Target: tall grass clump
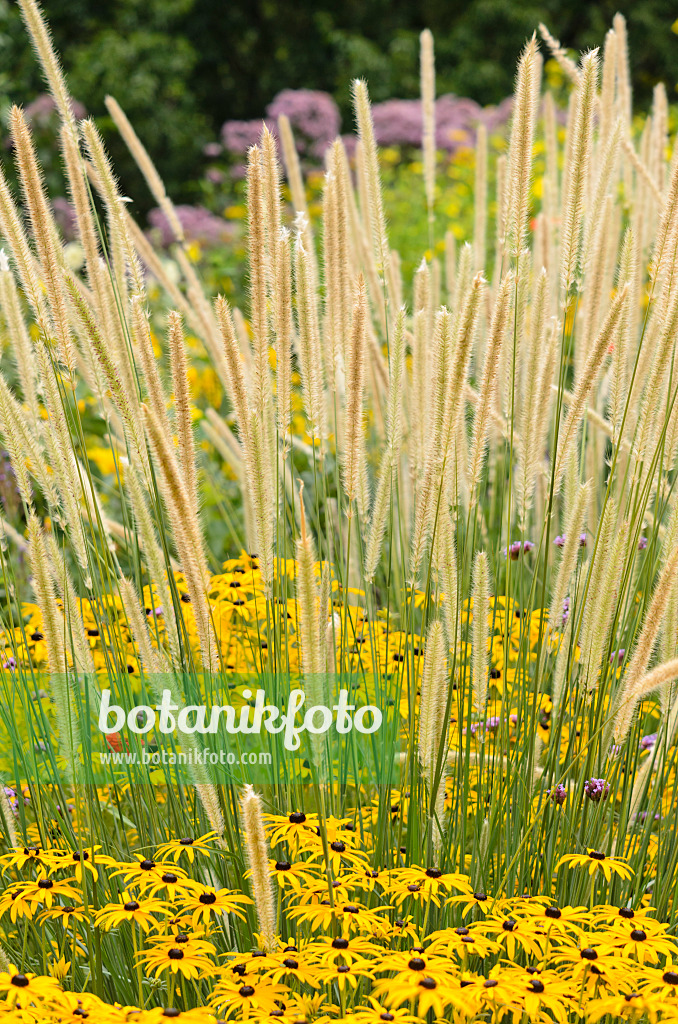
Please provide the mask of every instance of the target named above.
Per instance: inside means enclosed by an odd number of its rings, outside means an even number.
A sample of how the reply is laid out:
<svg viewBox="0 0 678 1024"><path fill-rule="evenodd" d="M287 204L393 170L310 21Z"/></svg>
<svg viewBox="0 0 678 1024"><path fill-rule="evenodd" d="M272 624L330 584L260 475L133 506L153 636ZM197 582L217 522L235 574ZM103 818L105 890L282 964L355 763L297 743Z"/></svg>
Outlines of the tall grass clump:
<svg viewBox="0 0 678 1024"><path fill-rule="evenodd" d="M411 281L402 279L382 192L368 82L353 82L357 140L350 157L341 138L328 150L320 216L309 206L290 124L266 128L247 156L246 294L207 295L170 197L118 99L107 107L174 233L170 262L157 254L136 221L94 121L79 121L36 0L18 0L60 118L64 178L77 225L77 262L59 232L25 115L14 106L0 189L2 357L0 362L2 721L0 752L0 1016L12 1020L325 1020L573 1021L678 1019L676 760L678 717L678 379L678 162L661 87L639 134L634 127L625 20L618 14L603 44L574 63L543 25L540 35L567 75L568 111L544 87L536 33L519 56L512 124L501 156L478 131L474 233L459 246L437 235L434 41L422 33L423 181L418 203L428 218L430 243ZM245 724L259 697L280 708L301 689L316 711L377 707L382 723L345 748L314 731L297 756L274 742L265 771L247 776L248 728L208 736L198 726L202 706L221 706ZM143 710L102 735L96 724L111 704L176 716L166 733ZM203 757L210 744L238 753L237 767L224 775ZM180 780L153 754L168 749L186 765ZM536 147L547 154L536 181ZM8 185L13 158L19 190Z"/></svg>

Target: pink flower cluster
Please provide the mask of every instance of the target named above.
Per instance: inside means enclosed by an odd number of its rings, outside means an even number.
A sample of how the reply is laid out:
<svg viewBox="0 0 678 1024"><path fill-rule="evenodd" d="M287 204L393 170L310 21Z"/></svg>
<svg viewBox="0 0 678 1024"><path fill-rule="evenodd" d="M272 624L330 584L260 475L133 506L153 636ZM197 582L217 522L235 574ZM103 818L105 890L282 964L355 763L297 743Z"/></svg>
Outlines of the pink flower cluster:
<svg viewBox="0 0 678 1024"><path fill-rule="evenodd" d="M321 91L302 89L297 90L287 89L279 93L267 107L266 118L246 121L227 121L222 128L222 139L225 148L233 154L244 155L250 146L258 143L264 122L277 138L277 119L283 115L288 117L299 153L317 160L321 160L327 148L339 133L341 122L338 107L330 95Z"/></svg>
<svg viewBox="0 0 678 1024"><path fill-rule="evenodd" d="M175 209L185 235L187 239L207 245L215 245L231 239L232 235L232 227L228 222L214 215L202 206L178 205ZM151 228L159 234L159 240L162 246L167 247L174 241L174 236L165 214L158 207L149 212L148 219Z"/></svg>
<svg viewBox="0 0 678 1024"><path fill-rule="evenodd" d="M277 135L277 118L284 114L289 118L299 153L312 159L321 160L327 148L338 134L341 126L339 110L329 94L320 91L287 89L278 94L268 107L264 120L228 121L222 127L222 140L225 149L234 155L244 155L250 146L257 143L264 123ZM438 149L452 154L461 146L474 145L477 124L483 122L491 134L510 118L512 99L507 99L495 107L482 108L472 100L444 94L436 102L436 144ZM381 146L405 146L420 148L422 144L422 108L419 99L393 99L376 104L372 107L376 141ZM346 136L345 140L350 153L355 145L355 136Z"/></svg>

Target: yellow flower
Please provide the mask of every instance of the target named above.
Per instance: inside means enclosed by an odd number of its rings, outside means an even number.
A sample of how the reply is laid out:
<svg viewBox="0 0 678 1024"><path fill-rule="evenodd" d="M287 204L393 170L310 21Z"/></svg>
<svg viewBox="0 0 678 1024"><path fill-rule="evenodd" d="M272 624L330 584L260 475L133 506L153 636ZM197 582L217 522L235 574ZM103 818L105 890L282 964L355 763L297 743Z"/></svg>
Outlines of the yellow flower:
<svg viewBox="0 0 678 1024"><path fill-rule="evenodd" d="M58 921L63 927L68 929L71 919L76 922L83 923L88 920L88 915L83 905L73 905L71 904L65 905L54 904L46 910L45 909L38 919L39 923L43 923L48 920Z"/></svg>
<svg viewBox="0 0 678 1024"><path fill-rule="evenodd" d="M69 879L56 881L43 875L35 881L24 883L24 898L34 904L42 903L47 908L52 907L55 896L81 901L81 893L69 884Z"/></svg>
<svg viewBox="0 0 678 1024"><path fill-rule="evenodd" d="M224 981L217 985L212 996L211 1005L219 1009L225 1015L225 1019L235 1016L242 1020L246 1020L251 1016L259 1017L276 1009L279 1002L285 999L289 990L286 986L273 983L267 979L263 979L254 984L248 983L240 984L229 981Z"/></svg>
<svg viewBox="0 0 678 1024"><path fill-rule="evenodd" d="M201 919L206 928L212 917L231 913L244 920L245 916L240 909L240 905L253 903L249 897L237 892L224 888L218 890L212 887L206 887L194 882L192 886L193 894L186 897L182 902L182 909L192 914L192 926L196 928Z"/></svg>
<svg viewBox="0 0 678 1024"><path fill-rule="evenodd" d="M586 866L591 877L597 872L602 872L609 883L614 873L623 879L630 879L634 874L633 869L621 858L609 857L598 851L590 850L585 854L567 854L561 857L556 867L556 871L564 864L571 866Z"/></svg>
<svg viewBox="0 0 678 1024"><path fill-rule="evenodd" d="M5 993L7 1005L14 1006L20 999L22 1007L35 1001L39 1003L48 1000L58 1002L62 994L54 978L41 977L31 974L23 974L15 966L10 964L7 972L0 973L0 993Z"/></svg>
<svg viewBox="0 0 678 1024"><path fill-rule="evenodd" d="M149 898L136 900L132 898L128 892L123 892L120 902L109 904L96 914L95 924L105 930L109 930L126 921L138 924L146 934L152 926L156 928L158 924L157 915L165 916L168 912L167 905L160 900Z"/></svg>
<svg viewBox="0 0 678 1024"><path fill-rule="evenodd" d="M71 961L66 961L63 956L57 961L51 961L48 965L49 973L51 977L60 982L66 978L71 968Z"/></svg>
<svg viewBox="0 0 678 1024"><path fill-rule="evenodd" d="M185 977L191 979L213 976L220 969L197 948L193 948L190 942L178 943L140 952L138 956L143 964L158 975L164 971L168 971L172 974L180 973Z"/></svg>

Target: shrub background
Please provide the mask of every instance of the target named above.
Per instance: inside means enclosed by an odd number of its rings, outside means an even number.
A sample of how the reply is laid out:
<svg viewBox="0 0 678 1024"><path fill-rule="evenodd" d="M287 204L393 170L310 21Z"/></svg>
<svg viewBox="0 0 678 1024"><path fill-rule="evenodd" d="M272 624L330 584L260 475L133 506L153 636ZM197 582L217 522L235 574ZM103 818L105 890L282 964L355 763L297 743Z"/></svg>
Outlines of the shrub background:
<svg viewBox="0 0 678 1024"><path fill-rule="evenodd" d="M125 188L137 198L141 213L153 205L126 150L106 115L103 99L108 92L123 100L127 113L154 158L171 194L179 202L194 202L199 197L204 145L218 138L221 126L227 119L259 118L280 89L305 87L331 92L341 108L344 132L351 128L348 84L354 76L367 76L373 101L419 95L418 33L427 25L436 36L437 94L452 92L483 104L498 103L512 92L515 56L539 20L544 20L565 46L580 49L599 44L617 9L626 16L632 44L631 65L637 106L646 106L655 82L665 80L670 95L676 81L676 6L668 0L606 0L594 4L581 0L551 0L542 4L509 0L428 0L415 6L410 0L253 0L226 3L208 0L45 0L44 6L73 93L97 119ZM24 32L16 3L0 0L0 106L4 145L8 145L5 121L10 99L27 104L45 89Z"/></svg>

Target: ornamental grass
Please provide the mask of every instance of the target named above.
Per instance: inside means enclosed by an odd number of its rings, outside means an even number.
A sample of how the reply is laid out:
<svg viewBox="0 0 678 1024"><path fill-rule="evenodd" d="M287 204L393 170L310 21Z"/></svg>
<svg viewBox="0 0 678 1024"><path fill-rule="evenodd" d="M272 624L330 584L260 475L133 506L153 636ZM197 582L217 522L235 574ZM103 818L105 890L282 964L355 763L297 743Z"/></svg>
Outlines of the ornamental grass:
<svg viewBox="0 0 678 1024"><path fill-rule="evenodd" d="M77 240L63 243L27 122L17 106L9 114L11 144L0 179L1 434L2 438L0 749L0 1019L19 1022L217 1022L570 1022L678 1020L676 728L678 724L678 417L675 348L678 328L678 155L662 85L645 120L633 120L625 21L617 14L602 47L573 62L543 25L519 57L510 129L499 145L477 131L474 236L460 243L452 221L441 231L433 38L421 37L423 136L420 190L410 201L427 219L430 244L410 282L392 249L367 82L352 83L357 135L328 149L321 203L310 206L292 131L284 115L247 154L247 290L240 303L205 292L170 196L118 101L107 105L172 233L171 260L156 251L135 221L94 121L79 121L36 0L18 0L59 116L64 181L77 224ZM202 755L230 737L244 754L256 691L281 706L301 691L320 712L339 698L355 715L350 749L310 730L256 773L243 758L225 775ZM186 713L171 752L184 756L181 778L158 759L166 741L156 715L170 699ZM560 65L570 88L566 111L542 87L543 53ZM197 727L202 706L231 713L216 740Z"/></svg>

